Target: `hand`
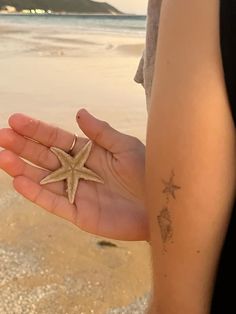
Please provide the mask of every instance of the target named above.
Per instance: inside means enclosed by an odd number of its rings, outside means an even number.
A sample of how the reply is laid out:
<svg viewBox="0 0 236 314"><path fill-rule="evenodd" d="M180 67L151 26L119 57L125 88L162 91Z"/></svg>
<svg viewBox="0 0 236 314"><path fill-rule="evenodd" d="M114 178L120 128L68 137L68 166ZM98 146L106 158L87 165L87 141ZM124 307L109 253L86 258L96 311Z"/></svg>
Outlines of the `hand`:
<svg viewBox="0 0 236 314"><path fill-rule="evenodd" d="M68 151L73 141L74 135L66 131L21 114L13 114L9 119L10 128L0 129L0 144L5 150L0 153L0 167L14 178L13 185L16 190L26 198L50 212L71 222L83 230L98 235L121 240L148 240L148 226L147 215L144 205L144 184L145 146L136 138L123 134L112 128L109 124L94 117L82 108L77 115L77 121L81 130L94 143L86 165L94 171L104 179L105 184L88 181L80 180L78 187L74 205L68 202L65 182L60 182L43 185L39 184L40 180L45 177L52 171L58 168L60 164L57 158L50 150L51 145ZM88 139L79 137L73 151L74 155L88 140Z"/></svg>

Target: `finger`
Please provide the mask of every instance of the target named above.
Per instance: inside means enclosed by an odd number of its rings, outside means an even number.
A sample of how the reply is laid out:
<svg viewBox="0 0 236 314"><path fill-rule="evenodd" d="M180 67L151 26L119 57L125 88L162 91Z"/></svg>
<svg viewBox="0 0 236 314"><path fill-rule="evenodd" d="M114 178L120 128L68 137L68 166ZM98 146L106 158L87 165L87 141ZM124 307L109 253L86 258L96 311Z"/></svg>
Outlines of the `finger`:
<svg viewBox="0 0 236 314"><path fill-rule="evenodd" d="M15 190L26 198L34 203L47 210L47 211L67 220L75 224L77 220L77 214L76 207L68 202L66 197L55 194L29 179L23 176L19 176L13 179L13 183Z"/></svg>
<svg viewBox="0 0 236 314"><path fill-rule="evenodd" d="M128 135L122 133L118 131L113 128L105 121L100 120L96 118L83 108L78 111L76 118L78 124L83 133L93 141L107 150L113 153L119 153L131 149L134 144L134 138Z"/></svg>
<svg viewBox="0 0 236 314"><path fill-rule="evenodd" d="M55 170L60 164L56 156L45 146L39 143L30 140L20 135L11 129L6 128L4 129L0 129L0 146L15 153L20 156L41 167L51 170Z"/></svg>
<svg viewBox="0 0 236 314"><path fill-rule="evenodd" d="M42 121L25 115L20 113L15 113L9 117L8 124L9 122L10 127L18 133L24 136L39 142L44 145L48 147L55 146L64 150L68 152L74 140L74 136L73 134L58 127L50 125Z"/></svg>
<svg viewBox="0 0 236 314"><path fill-rule="evenodd" d="M15 154L10 151L0 151L0 168L1 168L12 177L20 176L24 176L37 183L39 182L45 177L49 174L49 171L37 168L31 165L30 165L24 161ZM49 184L45 186L45 188L52 192L57 194L60 195L66 195L65 191L64 184L63 182L60 182L56 184Z"/></svg>

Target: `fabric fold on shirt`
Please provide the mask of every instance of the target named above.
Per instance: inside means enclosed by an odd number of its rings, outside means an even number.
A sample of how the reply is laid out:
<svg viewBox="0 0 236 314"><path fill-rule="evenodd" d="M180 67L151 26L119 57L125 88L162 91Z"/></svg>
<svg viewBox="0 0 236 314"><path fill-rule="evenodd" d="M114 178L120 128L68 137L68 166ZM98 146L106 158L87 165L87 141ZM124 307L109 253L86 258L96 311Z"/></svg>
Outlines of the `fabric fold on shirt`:
<svg viewBox="0 0 236 314"><path fill-rule="evenodd" d="M142 84L145 90L146 97L147 111L148 111L150 103L151 91L153 77L155 58L158 33L158 29L160 13L161 6L162 0L149 0L148 4L147 15L146 35L146 39L145 48L136 73L134 79L137 83Z"/></svg>

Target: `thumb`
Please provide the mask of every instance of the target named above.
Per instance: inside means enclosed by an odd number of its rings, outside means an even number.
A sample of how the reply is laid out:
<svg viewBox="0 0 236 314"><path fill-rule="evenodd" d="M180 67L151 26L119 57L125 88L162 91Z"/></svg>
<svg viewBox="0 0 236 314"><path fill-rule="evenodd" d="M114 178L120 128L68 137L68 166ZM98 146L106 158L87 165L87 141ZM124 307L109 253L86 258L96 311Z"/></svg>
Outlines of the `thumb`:
<svg viewBox="0 0 236 314"><path fill-rule="evenodd" d="M130 149L131 141L132 137L128 135L122 133L118 131L113 128L105 121L100 120L96 118L86 110L83 108L78 111L76 118L78 124L83 133L90 139L100 146L113 153L118 153L128 149Z"/></svg>

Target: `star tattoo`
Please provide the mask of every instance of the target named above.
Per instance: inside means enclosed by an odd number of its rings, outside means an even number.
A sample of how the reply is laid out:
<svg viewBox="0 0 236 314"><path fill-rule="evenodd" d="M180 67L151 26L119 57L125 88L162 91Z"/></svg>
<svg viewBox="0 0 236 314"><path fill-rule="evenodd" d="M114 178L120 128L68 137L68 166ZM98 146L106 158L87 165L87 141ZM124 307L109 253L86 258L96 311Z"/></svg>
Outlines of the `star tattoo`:
<svg viewBox="0 0 236 314"><path fill-rule="evenodd" d="M88 141L84 146L74 157L60 149L55 147L51 147L50 149L57 157L61 163L61 167L50 174L40 181L40 184L44 184L66 180L67 182L67 192L69 201L72 205L74 202L76 193L78 186L79 180L81 179L94 181L100 183L104 183L104 180L94 172L88 168L84 166L89 156L92 146L92 141Z"/></svg>
<svg viewBox="0 0 236 314"><path fill-rule="evenodd" d="M164 182L165 187L162 192L166 194L167 198L167 200L169 200L169 196L171 196L175 199L176 198L175 195L175 190L180 189L182 188L178 186L173 183L173 179L175 175L174 174L173 170L172 169L171 176L171 177L167 183L166 181L162 179L163 184Z"/></svg>

